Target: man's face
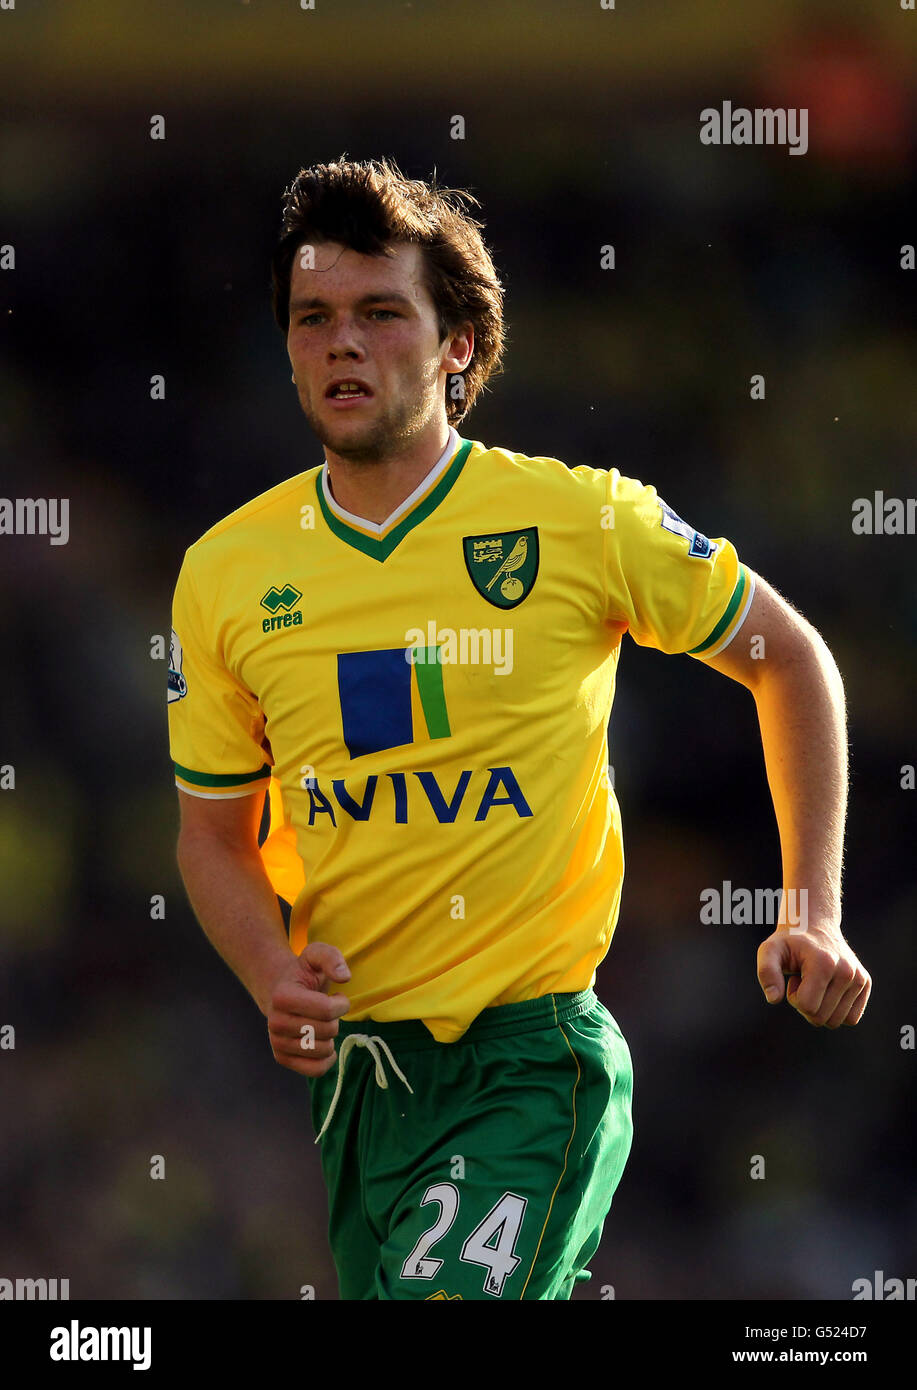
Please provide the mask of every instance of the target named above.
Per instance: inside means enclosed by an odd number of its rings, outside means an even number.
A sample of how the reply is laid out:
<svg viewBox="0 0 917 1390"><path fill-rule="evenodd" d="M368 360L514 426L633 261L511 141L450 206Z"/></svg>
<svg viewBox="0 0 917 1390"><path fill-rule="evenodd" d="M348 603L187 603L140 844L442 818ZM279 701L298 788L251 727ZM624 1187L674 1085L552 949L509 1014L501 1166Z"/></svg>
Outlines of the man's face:
<svg viewBox="0 0 917 1390"><path fill-rule="evenodd" d="M445 417L444 374L464 368L471 355L474 334L470 323L455 355L453 338L440 342L434 305L423 279L422 249L413 243L395 243L395 257L361 255L340 243L311 243L315 267L304 268L302 249L294 256L291 279L290 316L287 345L302 410L319 440L333 453L352 462L374 461L404 450L431 422ZM359 381L365 394L342 400L328 394L333 382Z"/></svg>

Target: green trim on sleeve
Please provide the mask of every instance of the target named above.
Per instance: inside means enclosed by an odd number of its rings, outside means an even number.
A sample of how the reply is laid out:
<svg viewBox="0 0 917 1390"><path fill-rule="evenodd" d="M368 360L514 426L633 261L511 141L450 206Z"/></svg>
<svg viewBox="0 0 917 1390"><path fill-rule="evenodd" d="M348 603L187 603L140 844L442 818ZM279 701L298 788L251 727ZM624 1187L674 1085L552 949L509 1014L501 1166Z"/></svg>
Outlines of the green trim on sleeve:
<svg viewBox="0 0 917 1390"><path fill-rule="evenodd" d="M231 774L207 774L194 771L175 763L174 766L176 774L186 781L196 786L220 788L251 783L259 780L271 773L271 765L265 763L259 771L253 773Z"/></svg>
<svg viewBox="0 0 917 1390"><path fill-rule="evenodd" d="M731 599L723 615L706 640L691 650L686 654L695 655L699 654L716 643L724 634L738 611L747 586L747 576L744 565L739 564L739 576Z"/></svg>

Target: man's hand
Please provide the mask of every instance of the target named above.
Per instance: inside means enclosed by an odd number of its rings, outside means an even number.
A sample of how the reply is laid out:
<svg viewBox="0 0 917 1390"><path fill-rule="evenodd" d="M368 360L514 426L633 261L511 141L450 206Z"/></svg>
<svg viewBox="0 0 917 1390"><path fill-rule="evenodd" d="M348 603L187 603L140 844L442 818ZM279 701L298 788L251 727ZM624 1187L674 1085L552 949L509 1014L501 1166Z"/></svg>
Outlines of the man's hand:
<svg viewBox="0 0 917 1390"><path fill-rule="evenodd" d="M321 1076L335 1064L336 1052L333 1040L339 1029L338 1019L349 1011L350 1002L343 994L329 995L326 991L331 984L350 978L350 972L340 951L327 943L313 942L287 967L274 983L267 1015L269 1035L274 1056L278 1063L302 1075L313 1077Z"/></svg>
<svg viewBox="0 0 917 1390"><path fill-rule="evenodd" d="M758 979L769 1003L776 1003L784 998L784 973L790 977L786 982L786 1000L813 1026L833 1028L857 1025L865 1009L871 988L871 978L847 943L839 934L821 930L791 931L781 928L761 943L757 955Z"/></svg>

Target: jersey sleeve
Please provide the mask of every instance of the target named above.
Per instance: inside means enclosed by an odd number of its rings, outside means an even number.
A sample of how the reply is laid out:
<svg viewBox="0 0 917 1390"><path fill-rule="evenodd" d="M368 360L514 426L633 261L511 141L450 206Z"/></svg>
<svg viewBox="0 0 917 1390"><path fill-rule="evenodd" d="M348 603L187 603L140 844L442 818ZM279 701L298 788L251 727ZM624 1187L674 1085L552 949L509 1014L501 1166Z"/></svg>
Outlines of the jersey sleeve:
<svg viewBox="0 0 917 1390"><path fill-rule="evenodd" d="M733 544L722 536L712 540L686 523L658 495L654 487L623 476L615 469L608 472L603 512L606 621L626 628L637 643L672 654L683 652L702 660L720 653L732 640L745 618L754 593L754 576L740 561Z"/></svg>
<svg viewBox="0 0 917 1390"><path fill-rule="evenodd" d="M264 733L264 716L253 693L247 691L222 661L195 579L192 550L186 552L174 593L168 683L168 713L171 756L174 762L176 784L185 792L204 798L232 798L265 791L270 783L272 760Z"/></svg>

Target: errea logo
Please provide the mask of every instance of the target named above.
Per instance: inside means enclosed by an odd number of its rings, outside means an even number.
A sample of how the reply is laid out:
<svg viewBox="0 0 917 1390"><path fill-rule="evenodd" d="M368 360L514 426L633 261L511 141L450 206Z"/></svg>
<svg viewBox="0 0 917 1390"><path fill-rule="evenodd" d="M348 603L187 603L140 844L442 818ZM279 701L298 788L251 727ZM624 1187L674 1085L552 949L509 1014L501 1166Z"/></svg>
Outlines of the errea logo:
<svg viewBox="0 0 917 1390"><path fill-rule="evenodd" d="M272 585L260 601L261 606L268 610L273 616L262 621L262 629L265 633L283 628L302 625L303 620L301 611L290 612L302 598L302 593L287 582L281 590Z"/></svg>

